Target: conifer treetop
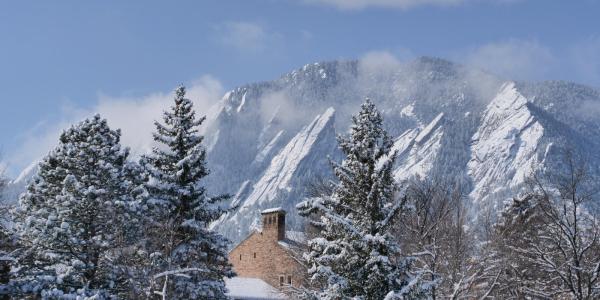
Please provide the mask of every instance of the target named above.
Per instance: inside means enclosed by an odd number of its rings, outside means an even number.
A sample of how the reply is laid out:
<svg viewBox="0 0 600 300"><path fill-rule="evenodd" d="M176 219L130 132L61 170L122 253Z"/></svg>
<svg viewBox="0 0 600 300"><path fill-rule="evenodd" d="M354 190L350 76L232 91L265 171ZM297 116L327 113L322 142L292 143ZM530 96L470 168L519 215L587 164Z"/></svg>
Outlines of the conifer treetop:
<svg viewBox="0 0 600 300"><path fill-rule="evenodd" d="M334 174L339 181L334 186L332 194L307 199L296 206L302 216L310 217L311 224L319 229L318 236L308 241L308 248L303 257L309 266L311 284L317 286L317 291L308 291L307 294L319 299L335 300L340 299L352 299L379 300L391 293L409 299L416 299L422 297L422 289L419 276L413 276L410 272L411 259L402 257L400 247L390 235L390 225L403 206L403 202L395 197L397 186L392 174L396 153L391 152L392 142L383 127L383 118L371 101L367 98L359 112L352 119L349 135L338 137L338 143L346 158L340 163L333 163Z"/></svg>
<svg viewBox="0 0 600 300"><path fill-rule="evenodd" d="M209 174L206 164L206 151L202 144L203 138L198 129L206 117L197 118L191 101L185 97L186 89L181 85L175 91L174 102L170 109L163 114L163 123L155 122L156 131L153 135L160 147L154 147L152 155L144 158L150 179L147 186L150 195L148 205L149 233L157 236L149 238L149 252L160 253L152 263L153 277L152 290L164 298L191 299L226 299L226 290L223 277L232 277L234 273L227 259L228 241L219 234L208 229L209 224L221 217L226 210L219 205L221 201L228 199L227 195L208 197L202 179Z"/></svg>

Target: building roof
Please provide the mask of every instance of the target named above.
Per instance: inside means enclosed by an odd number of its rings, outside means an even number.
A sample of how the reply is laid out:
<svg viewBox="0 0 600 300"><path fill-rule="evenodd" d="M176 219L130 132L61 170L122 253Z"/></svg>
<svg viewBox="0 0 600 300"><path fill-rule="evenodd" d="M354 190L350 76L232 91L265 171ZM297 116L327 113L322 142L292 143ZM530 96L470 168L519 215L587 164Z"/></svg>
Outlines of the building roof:
<svg viewBox="0 0 600 300"><path fill-rule="evenodd" d="M285 235L285 239L278 241L278 245L282 246L286 250L295 250L305 248L307 239L305 233L297 231L286 231ZM261 230L256 229L250 233L247 237L232 248L229 253L233 252L233 251L249 239L255 234L261 234Z"/></svg>
<svg viewBox="0 0 600 300"><path fill-rule="evenodd" d="M264 281L257 278L235 277L233 278L225 278L225 282L226 286L229 291L227 295L233 299L256 300L272 300L287 299L286 295Z"/></svg>
<svg viewBox="0 0 600 300"><path fill-rule="evenodd" d="M278 241L278 244L286 248L287 249L299 249L303 248L306 244L306 236L303 232L295 231L286 231L286 235L284 240Z"/></svg>
<svg viewBox="0 0 600 300"><path fill-rule="evenodd" d="M285 210L284 209L280 207L275 207L277 208L272 208L266 209L261 212L261 214L265 214L277 212L281 212L285 213Z"/></svg>

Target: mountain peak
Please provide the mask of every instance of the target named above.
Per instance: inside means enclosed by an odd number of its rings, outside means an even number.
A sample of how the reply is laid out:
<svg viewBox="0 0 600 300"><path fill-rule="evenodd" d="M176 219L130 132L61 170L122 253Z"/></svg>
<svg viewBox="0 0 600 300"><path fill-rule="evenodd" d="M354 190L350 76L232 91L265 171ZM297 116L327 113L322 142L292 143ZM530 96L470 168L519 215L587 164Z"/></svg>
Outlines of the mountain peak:
<svg viewBox="0 0 600 300"><path fill-rule="evenodd" d="M254 184L248 188L249 182L243 183L244 191L238 192L235 200L239 207L236 211L224 217L215 225L220 231L225 232L234 239L245 236L253 226L257 224L262 210L271 207L282 207L291 212L295 211L295 202L304 197L303 189L313 177L309 174L318 173L325 174L325 168L329 168L328 155L333 153L336 149L334 124L335 118L335 110L331 107L315 117L309 124L304 127L270 160L270 164ZM288 224L292 227L299 227L300 220L296 214L290 214Z"/></svg>
<svg viewBox="0 0 600 300"><path fill-rule="evenodd" d="M541 148L541 143L545 130L528 107L528 101L517 89L514 82L507 82L502 87L495 98L488 104L476 133L473 135L471 147L472 157L468 164L468 173L476 183L470 197L480 201L491 195L518 187L530 173L540 160L538 155Z"/></svg>
<svg viewBox="0 0 600 300"><path fill-rule="evenodd" d="M289 211L291 228L301 229L303 220L295 213L295 204L307 196L307 182L328 179L331 174L328 157L339 158L335 132L347 132L352 115L356 113L366 97L371 98L383 115L386 128L394 141L394 150L399 151L393 176L400 182L416 175L457 180L474 204L501 201L517 191L534 166L552 168L557 156L548 154L567 147L593 154L600 140L600 119L595 112L600 103L600 94L597 90L577 84L555 81L533 83L505 81L487 73L435 57L422 57L385 68L366 68L357 60L320 62L305 65L275 80L249 84L234 89L226 95L206 128L208 166L211 171L205 182L214 193L235 193L235 204L239 204L239 210L226 216L216 227L235 242L247 233L262 208L280 206ZM600 157L595 153L589 161L595 166L600 165ZM593 170L600 174L600 167Z"/></svg>

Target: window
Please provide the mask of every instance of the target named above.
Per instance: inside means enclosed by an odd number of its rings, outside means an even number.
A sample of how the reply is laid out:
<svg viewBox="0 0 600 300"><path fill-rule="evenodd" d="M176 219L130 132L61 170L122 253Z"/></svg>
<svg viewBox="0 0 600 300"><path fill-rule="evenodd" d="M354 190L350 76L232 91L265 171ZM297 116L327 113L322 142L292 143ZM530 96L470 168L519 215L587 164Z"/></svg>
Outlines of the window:
<svg viewBox="0 0 600 300"><path fill-rule="evenodd" d="M279 283L280 287L284 285L284 277L285 276L281 275L279 277Z"/></svg>
<svg viewBox="0 0 600 300"><path fill-rule="evenodd" d="M240 254L239 257L240 260L242 260L242 254Z"/></svg>
<svg viewBox="0 0 600 300"><path fill-rule="evenodd" d="M288 285L292 285L292 277L291 275L287 275L287 283Z"/></svg>
<svg viewBox="0 0 600 300"><path fill-rule="evenodd" d="M272 222L272 218L270 217L268 217L268 224L270 225Z"/></svg>
<svg viewBox="0 0 600 300"><path fill-rule="evenodd" d="M254 253L254 259L256 259L256 253Z"/></svg>

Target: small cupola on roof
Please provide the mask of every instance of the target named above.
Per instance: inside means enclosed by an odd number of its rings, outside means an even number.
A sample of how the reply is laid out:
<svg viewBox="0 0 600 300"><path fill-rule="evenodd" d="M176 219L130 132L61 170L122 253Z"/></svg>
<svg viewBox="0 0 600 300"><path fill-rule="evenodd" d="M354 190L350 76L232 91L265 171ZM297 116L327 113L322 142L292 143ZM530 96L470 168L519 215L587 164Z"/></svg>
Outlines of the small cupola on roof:
<svg viewBox="0 0 600 300"><path fill-rule="evenodd" d="M261 212L262 220L262 229L263 235L267 236L280 241L285 239L285 219L286 211L279 207L264 210Z"/></svg>

